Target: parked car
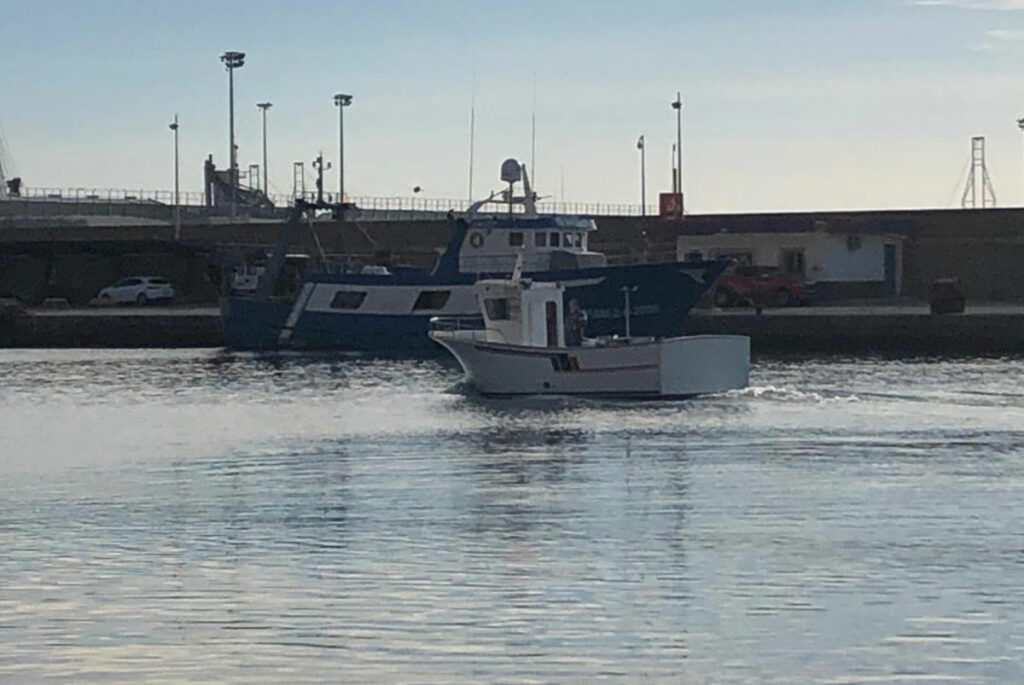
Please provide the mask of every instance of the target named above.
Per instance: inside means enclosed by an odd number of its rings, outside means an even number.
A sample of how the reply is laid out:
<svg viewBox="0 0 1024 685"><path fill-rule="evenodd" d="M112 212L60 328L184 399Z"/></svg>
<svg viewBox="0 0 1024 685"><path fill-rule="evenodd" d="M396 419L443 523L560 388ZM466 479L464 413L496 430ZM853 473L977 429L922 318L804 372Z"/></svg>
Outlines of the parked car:
<svg viewBox="0 0 1024 685"><path fill-rule="evenodd" d="M140 305L145 305L152 302L171 302L175 296L174 288L166 278L150 276L138 276L125 278L112 285L102 289L97 296L101 301L113 303L132 303Z"/></svg>
<svg viewBox="0 0 1024 685"><path fill-rule="evenodd" d="M801 304L805 301L805 287L802 281L795 276L783 273L776 267L744 265L735 265L728 268L719 278L714 289L714 303L719 307L751 305L768 306L789 306Z"/></svg>

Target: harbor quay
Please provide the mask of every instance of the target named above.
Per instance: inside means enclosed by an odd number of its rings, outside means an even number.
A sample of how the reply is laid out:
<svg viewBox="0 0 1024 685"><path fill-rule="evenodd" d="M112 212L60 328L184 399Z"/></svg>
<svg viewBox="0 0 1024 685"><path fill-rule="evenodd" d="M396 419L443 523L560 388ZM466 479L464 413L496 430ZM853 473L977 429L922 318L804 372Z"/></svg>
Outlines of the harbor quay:
<svg viewBox="0 0 1024 685"><path fill-rule="evenodd" d="M685 326L686 334L748 335L754 354L853 354L876 353L886 355L1010 355L1024 352L1024 305L968 303L963 314L932 314L926 305L871 305L727 310L705 309L692 311ZM0 346L34 348L178 348L223 346L223 339L218 308L202 306L36 309L5 317L0 307Z"/></svg>
<svg viewBox="0 0 1024 685"><path fill-rule="evenodd" d="M799 267L823 277L810 288L803 307L720 309L707 302L688 317L687 332L750 335L754 351L766 351L1018 352L1024 347L1024 209L983 209L688 215L681 220L633 216L600 216L590 245L614 263L661 262L684 258L696 252L702 256L799 256ZM66 347L216 346L222 344L216 307L231 265L269 250L281 231L280 219L205 217L184 221L179 230L165 220L133 215L131 207L119 207L120 215L56 215L0 217L0 296L7 304L0 313L0 345ZM289 251L350 269L369 264L431 266L449 240L449 221L434 217L375 216L371 213L355 220L319 219L303 227ZM178 307L142 308L90 308L99 290L124 277L143 274L164 276L174 284ZM932 315L928 305L938 280L953 281L968 304L963 314ZM839 246L818 256L816 245Z"/></svg>

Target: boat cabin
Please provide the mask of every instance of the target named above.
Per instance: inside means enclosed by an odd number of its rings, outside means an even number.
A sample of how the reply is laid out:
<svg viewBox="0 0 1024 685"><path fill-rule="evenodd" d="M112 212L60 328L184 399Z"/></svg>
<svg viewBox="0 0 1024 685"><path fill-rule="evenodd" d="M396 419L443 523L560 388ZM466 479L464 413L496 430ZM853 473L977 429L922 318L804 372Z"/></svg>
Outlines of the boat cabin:
<svg viewBox="0 0 1024 685"><path fill-rule="evenodd" d="M524 271L530 272L607 266L605 254L590 251L588 247L588 234L597 229L594 220L584 217L557 216L519 217L496 217L478 218L470 224L460 251L459 268L462 273L509 273L521 254Z"/></svg>
<svg viewBox="0 0 1024 685"><path fill-rule="evenodd" d="M565 347L563 316L563 297L564 289L559 283L539 282L524 280L484 280L477 283L477 293L486 329L485 341L489 342L536 347Z"/></svg>

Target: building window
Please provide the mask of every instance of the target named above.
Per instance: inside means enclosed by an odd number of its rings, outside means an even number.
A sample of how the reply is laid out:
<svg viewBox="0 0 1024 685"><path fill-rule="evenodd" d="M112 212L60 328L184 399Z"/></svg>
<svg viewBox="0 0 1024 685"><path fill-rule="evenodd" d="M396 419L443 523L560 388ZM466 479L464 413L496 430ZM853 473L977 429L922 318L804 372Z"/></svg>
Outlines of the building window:
<svg viewBox="0 0 1024 685"><path fill-rule="evenodd" d="M422 291L417 298L413 306L413 310L439 310L444 307L450 296L450 291L446 290L440 290L436 291Z"/></svg>
<svg viewBox="0 0 1024 685"><path fill-rule="evenodd" d="M359 309L366 297L366 292L341 290L336 292L329 306L334 309Z"/></svg>
<svg viewBox="0 0 1024 685"><path fill-rule="evenodd" d="M487 318L491 320L507 320L511 318L508 298L486 298L484 302Z"/></svg>
<svg viewBox="0 0 1024 685"><path fill-rule="evenodd" d="M550 235L550 247L560 247L560 234L553 231Z"/></svg>
<svg viewBox="0 0 1024 685"><path fill-rule="evenodd" d="M541 231L535 232L535 247L546 247L547 243L547 234Z"/></svg>
<svg viewBox="0 0 1024 685"><path fill-rule="evenodd" d="M509 233L509 245L512 247L521 247L524 243L524 234L518 231L514 231Z"/></svg>

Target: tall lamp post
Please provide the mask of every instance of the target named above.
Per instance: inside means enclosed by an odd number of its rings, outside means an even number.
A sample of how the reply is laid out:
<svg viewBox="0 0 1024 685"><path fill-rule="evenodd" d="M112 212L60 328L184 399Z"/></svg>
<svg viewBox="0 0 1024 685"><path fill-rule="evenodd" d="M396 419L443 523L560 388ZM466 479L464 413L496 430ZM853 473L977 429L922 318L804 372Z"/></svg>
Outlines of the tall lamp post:
<svg viewBox="0 0 1024 685"><path fill-rule="evenodd" d="M236 188L239 180L237 164L237 152L235 144L234 127L233 75L234 69L242 67L244 63L245 53L234 51L228 51L222 54L220 58L229 74L229 175L232 186L232 217L235 213L236 197Z"/></svg>
<svg viewBox="0 0 1024 685"><path fill-rule="evenodd" d="M641 191L641 215L646 217L646 197L645 174L645 142L643 134L638 138L637 147L640 152L640 169Z"/></svg>
<svg viewBox="0 0 1024 685"><path fill-rule="evenodd" d="M338 107L339 113L339 192L338 202L340 206L344 201L344 141L343 114L344 108L351 105L352 101L352 95L346 94L336 94L334 97L334 104Z"/></svg>
<svg viewBox="0 0 1024 685"><path fill-rule="evenodd" d="M1023 132L1024 132L1024 118L1019 118L1021 119L1017 119L1017 124L1019 129Z"/></svg>
<svg viewBox="0 0 1024 685"><path fill-rule="evenodd" d="M676 186L673 190L676 194L681 194L683 186L682 173L682 157L681 134L681 115L682 105L680 92L677 91L677 97L675 101L671 103L672 108L676 110L677 126L677 132L676 153L677 157L676 164L677 171L676 180Z"/></svg>
<svg viewBox="0 0 1024 685"><path fill-rule="evenodd" d="M272 107L272 103L268 102L258 103L257 106L262 112L262 133L263 155L263 191L265 196L268 196L268 178L269 172L267 162L267 110Z"/></svg>
<svg viewBox="0 0 1024 685"><path fill-rule="evenodd" d="M174 236L175 241L180 240L181 229L180 214L179 189L179 132L178 115L175 113L173 122L168 127L174 132L174 219L175 223Z"/></svg>

